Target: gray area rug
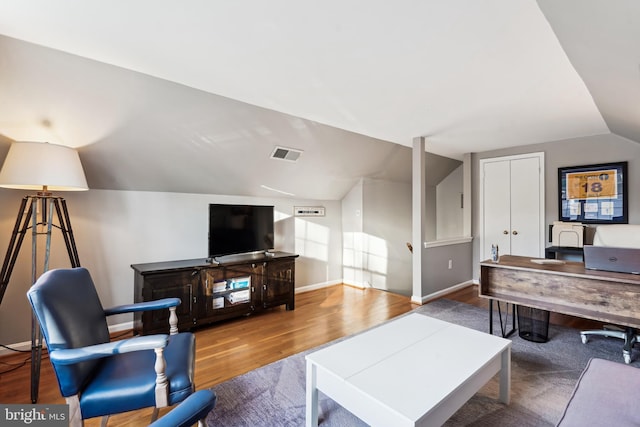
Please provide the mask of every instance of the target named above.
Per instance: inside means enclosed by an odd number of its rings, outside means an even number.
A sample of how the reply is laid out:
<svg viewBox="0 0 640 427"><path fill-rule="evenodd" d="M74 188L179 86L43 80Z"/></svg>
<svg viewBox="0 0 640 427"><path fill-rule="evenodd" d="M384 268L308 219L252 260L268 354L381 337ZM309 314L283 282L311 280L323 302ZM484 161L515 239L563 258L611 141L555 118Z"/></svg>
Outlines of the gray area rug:
<svg viewBox="0 0 640 427"><path fill-rule="evenodd" d="M594 336L586 345L582 344L577 330L549 325L549 341L545 343L535 343L520 338L517 333L512 335L512 377L511 402L508 406L497 402L498 390L497 377L493 379L463 406L445 425L449 427L458 426L512 426L516 427L533 426L553 426L559 418L583 369L590 358L595 357L622 362L622 340ZM316 350L322 346L286 358L232 379L214 387L218 397L216 406L207 418L207 426L212 427L252 427L261 426L268 427L303 426L305 419L305 354ZM488 310L449 300L437 300L412 311L475 329L488 332ZM320 408L320 425L327 427L357 427L366 425L349 412L319 392ZM497 316L494 316L494 335L500 331ZM640 366L640 356L633 354L634 358L639 360L631 363L635 366ZM425 390L438 384L424 384ZM467 348L463 346L464 351L473 352L473 348Z"/></svg>

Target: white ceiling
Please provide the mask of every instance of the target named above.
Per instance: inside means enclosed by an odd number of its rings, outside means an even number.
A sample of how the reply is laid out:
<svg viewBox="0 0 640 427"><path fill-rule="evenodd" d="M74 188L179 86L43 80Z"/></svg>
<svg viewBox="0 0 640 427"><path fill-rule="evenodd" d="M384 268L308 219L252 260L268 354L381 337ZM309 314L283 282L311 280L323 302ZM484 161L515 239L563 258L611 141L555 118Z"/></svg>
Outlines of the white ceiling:
<svg viewBox="0 0 640 427"><path fill-rule="evenodd" d="M192 1L152 0L90 2L78 0L3 0L0 4L0 34L10 37L0 40L0 89L10 96L0 107L0 133L13 140L32 140L54 129L64 144L79 146L91 187L216 193L216 181L232 175L238 188L247 183L231 174L239 158L248 158L257 151L269 153L275 144L306 150L301 159L322 159L322 163L299 164L300 187L291 184L291 171L278 177L282 164L265 169L263 157L249 160L244 171L257 169L269 178L262 185L309 198L340 198L359 176L407 179L386 166L394 145L411 146L413 137L427 136L427 151L458 160L465 153L614 132L640 142L638 43L640 36L640 1L572 0L560 2L549 0L402 0L304 1L288 0ZM150 167L166 171L191 159L199 166L206 154L227 159L218 175L193 174L193 166L166 177L161 187L145 181L146 173L133 171L156 142ZM225 143L243 147L241 155L225 151ZM189 145L190 150L171 148L176 140ZM267 194L234 188L230 194ZM114 175L112 165L122 169ZM204 176L212 180L201 186Z"/></svg>

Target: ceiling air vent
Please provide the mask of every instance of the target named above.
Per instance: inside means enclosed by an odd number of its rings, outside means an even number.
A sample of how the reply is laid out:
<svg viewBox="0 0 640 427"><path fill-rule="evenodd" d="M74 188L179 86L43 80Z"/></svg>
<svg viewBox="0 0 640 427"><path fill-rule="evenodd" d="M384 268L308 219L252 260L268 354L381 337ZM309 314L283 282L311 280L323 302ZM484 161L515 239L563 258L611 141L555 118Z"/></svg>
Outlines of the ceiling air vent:
<svg viewBox="0 0 640 427"><path fill-rule="evenodd" d="M290 148L278 147L277 145L271 154L271 158L275 159L291 161L293 162L297 161L303 151Z"/></svg>

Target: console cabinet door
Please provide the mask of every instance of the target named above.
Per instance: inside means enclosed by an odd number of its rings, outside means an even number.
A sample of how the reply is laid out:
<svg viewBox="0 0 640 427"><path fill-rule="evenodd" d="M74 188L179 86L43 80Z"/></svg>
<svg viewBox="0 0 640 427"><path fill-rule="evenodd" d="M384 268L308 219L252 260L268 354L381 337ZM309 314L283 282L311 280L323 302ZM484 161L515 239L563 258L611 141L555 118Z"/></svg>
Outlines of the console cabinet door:
<svg viewBox="0 0 640 427"><path fill-rule="evenodd" d="M193 304L195 293L199 279L197 270L190 271L181 271L146 275L144 280L143 295L144 301L151 301L166 298L172 298L176 297L181 299L181 304L177 307L176 312L178 319L178 327L179 331L189 330L196 322ZM142 314L143 334L162 333L169 333L169 309L162 309L160 310L147 311Z"/></svg>
<svg viewBox="0 0 640 427"><path fill-rule="evenodd" d="M288 311L294 309L295 264L295 260L282 260L280 261L274 261L267 263L266 270L266 280L263 286L262 295L263 307L267 308L285 304Z"/></svg>
<svg viewBox="0 0 640 427"><path fill-rule="evenodd" d="M221 320L251 313L253 309L251 302L252 271L244 269L231 269L224 267L216 267L202 270L202 286L200 310L202 314L199 320L203 323Z"/></svg>
<svg viewBox="0 0 640 427"><path fill-rule="evenodd" d="M249 264L235 265L226 268L226 276L228 281L243 280L248 277L250 282L249 290L250 290L249 302L251 306L252 311L261 306L260 290L264 281L264 263L253 263Z"/></svg>

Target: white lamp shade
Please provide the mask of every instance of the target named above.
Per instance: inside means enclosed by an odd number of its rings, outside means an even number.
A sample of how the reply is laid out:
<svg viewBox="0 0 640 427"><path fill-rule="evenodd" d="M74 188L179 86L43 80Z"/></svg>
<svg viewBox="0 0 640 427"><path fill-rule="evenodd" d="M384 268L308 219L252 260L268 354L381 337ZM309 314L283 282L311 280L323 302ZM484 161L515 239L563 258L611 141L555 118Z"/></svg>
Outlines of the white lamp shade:
<svg viewBox="0 0 640 427"><path fill-rule="evenodd" d="M79 191L88 190L86 179L77 151L72 148L60 145L36 142L14 142L10 147L0 173L0 187L33 190L41 190L45 188L49 191Z"/></svg>

